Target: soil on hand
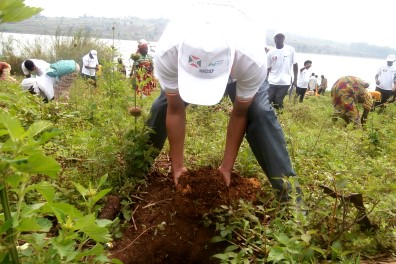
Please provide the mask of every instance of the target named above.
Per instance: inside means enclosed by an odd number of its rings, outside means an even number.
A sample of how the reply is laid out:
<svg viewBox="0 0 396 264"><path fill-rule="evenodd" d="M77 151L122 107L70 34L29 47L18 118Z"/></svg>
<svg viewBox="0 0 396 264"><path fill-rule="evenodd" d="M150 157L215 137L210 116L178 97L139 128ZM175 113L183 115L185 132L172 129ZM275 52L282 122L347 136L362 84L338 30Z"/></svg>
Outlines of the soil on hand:
<svg viewBox="0 0 396 264"><path fill-rule="evenodd" d="M228 245L224 243L211 243L210 240L217 235L213 227L204 227L203 217L222 205L231 205L241 199L255 203L257 194L261 191L259 180L243 178L233 173L231 185L228 189L223 179L216 169L208 168L203 168L195 171L191 171L186 175L180 178L178 187L174 187L173 179L169 177L156 172L149 175L147 185L138 196L134 195L132 197L136 202L133 212L133 217L129 226L123 233L123 237L113 243L114 247L110 250L111 258L116 258L127 264L132 263L136 264L159 263L219 263L217 259L211 257L217 253L221 253Z"/></svg>

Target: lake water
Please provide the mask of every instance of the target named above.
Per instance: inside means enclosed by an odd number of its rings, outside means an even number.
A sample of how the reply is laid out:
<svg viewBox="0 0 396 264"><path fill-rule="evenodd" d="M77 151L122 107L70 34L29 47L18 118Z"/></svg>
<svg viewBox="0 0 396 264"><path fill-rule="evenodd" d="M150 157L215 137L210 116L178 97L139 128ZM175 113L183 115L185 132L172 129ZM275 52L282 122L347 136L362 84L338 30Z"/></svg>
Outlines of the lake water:
<svg viewBox="0 0 396 264"><path fill-rule="evenodd" d="M323 74L328 80L328 88L329 90L336 80L340 77L348 75L359 77L370 83L370 90L375 90L375 74L379 67L386 64L385 58L381 59L365 58L316 54L297 53L297 57L299 68L301 68L305 60L311 60L313 63L309 71L315 73L319 78ZM137 41L129 40L122 40L102 39L103 42L108 45L113 45L122 55L123 60L125 63L129 72L130 70L132 62L130 59L130 55L137 50ZM1 33L1 38L8 38L11 34L16 40L27 41L33 41L37 38L51 40L51 36L47 36L28 34L6 33ZM150 49L153 53L155 49L156 43L152 41Z"/></svg>

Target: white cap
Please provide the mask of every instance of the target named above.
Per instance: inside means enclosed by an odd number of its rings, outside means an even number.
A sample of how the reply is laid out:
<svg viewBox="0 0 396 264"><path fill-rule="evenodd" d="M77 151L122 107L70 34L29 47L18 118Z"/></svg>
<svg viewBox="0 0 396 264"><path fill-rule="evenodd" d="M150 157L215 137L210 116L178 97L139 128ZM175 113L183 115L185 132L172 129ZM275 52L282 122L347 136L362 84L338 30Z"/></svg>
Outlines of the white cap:
<svg viewBox="0 0 396 264"><path fill-rule="evenodd" d="M97 51L95 50L91 50L90 53L92 56L97 57Z"/></svg>
<svg viewBox="0 0 396 264"><path fill-rule="evenodd" d="M390 54L389 56L388 54L386 61L389 61L394 62L396 59L395 55L394 54Z"/></svg>
<svg viewBox="0 0 396 264"><path fill-rule="evenodd" d="M222 31L212 23L208 22L207 23L190 29L184 39L179 46L178 65L178 87L180 96L186 102L201 105L212 105L216 104L220 101L224 94L231 70L234 58L235 49L230 44L222 34Z"/></svg>
<svg viewBox="0 0 396 264"><path fill-rule="evenodd" d="M145 39L141 39L138 41L138 45L145 44L147 44L147 41Z"/></svg>

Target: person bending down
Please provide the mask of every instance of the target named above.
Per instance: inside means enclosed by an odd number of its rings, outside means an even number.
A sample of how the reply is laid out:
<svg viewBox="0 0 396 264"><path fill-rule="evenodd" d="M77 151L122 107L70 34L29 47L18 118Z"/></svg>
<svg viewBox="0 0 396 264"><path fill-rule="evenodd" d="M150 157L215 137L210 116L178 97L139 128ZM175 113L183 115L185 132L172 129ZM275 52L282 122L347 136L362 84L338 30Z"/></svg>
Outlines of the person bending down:
<svg viewBox="0 0 396 264"><path fill-rule="evenodd" d="M218 169L225 182L226 186L230 186L232 181L231 174L240 145L245 135L254 154L282 202L290 199L291 183L286 179L296 175L292 167L286 146L284 135L273 108L269 102L267 91L269 84L266 80L267 68L265 52L265 44L259 39L251 41L251 37L256 35L254 29L238 11L229 9L221 11L222 18L214 21L210 19L218 16L203 17L197 22L186 17L186 20L171 22L168 26L159 40L154 60L155 65L154 69L161 86L161 94L153 103L147 124L153 131L150 136L150 141L155 148L161 150L168 135L170 147L171 164L174 183L178 186L179 178L188 171L184 164L184 148L186 124L186 113L185 108L187 104L208 105L217 104L226 92L234 104L227 129L226 144L222 162ZM301 196L301 191L296 180L298 195L298 201L302 201ZM207 10L204 15L214 11L214 7ZM235 32L235 28L240 28L242 32ZM236 27L231 26L233 22L238 23Z"/></svg>
<svg viewBox="0 0 396 264"><path fill-rule="evenodd" d="M334 107L334 118L340 117L347 123L353 122L357 127L361 127L366 122L369 112L372 108L373 104L373 100L371 95L367 90L370 84L357 77L351 76L345 76L338 79L333 86L331 91L332 103ZM360 114L358 108L358 103L361 103L363 108L363 112L364 113Z"/></svg>

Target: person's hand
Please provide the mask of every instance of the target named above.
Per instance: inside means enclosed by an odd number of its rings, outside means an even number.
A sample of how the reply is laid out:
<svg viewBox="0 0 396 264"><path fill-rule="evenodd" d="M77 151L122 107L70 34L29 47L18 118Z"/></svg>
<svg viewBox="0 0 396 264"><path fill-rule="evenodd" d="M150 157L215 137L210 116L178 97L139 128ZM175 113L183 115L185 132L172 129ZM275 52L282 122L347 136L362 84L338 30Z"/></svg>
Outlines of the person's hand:
<svg viewBox="0 0 396 264"><path fill-rule="evenodd" d="M183 166L181 167L173 170L173 175L175 187L176 186L178 185L179 178L184 174L188 172L188 170Z"/></svg>
<svg viewBox="0 0 396 264"><path fill-rule="evenodd" d="M376 80L376 84L379 85L380 83L380 81L378 80Z"/></svg>
<svg viewBox="0 0 396 264"><path fill-rule="evenodd" d="M229 187L231 183L231 172L230 170L226 170L222 168L222 167L221 165L218 169L218 170L221 174L222 175L227 187Z"/></svg>

